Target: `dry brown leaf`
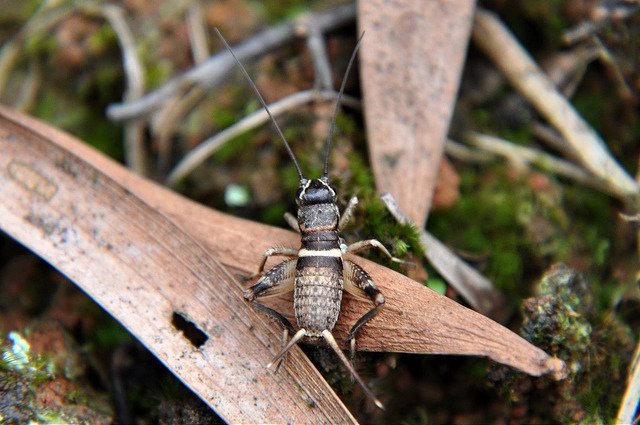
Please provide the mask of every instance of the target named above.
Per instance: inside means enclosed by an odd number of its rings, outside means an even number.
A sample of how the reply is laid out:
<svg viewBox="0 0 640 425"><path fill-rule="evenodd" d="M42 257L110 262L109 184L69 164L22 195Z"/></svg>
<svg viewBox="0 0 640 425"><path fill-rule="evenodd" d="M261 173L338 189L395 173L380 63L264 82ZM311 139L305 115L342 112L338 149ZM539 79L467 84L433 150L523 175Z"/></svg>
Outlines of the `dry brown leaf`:
<svg viewBox="0 0 640 425"><path fill-rule="evenodd" d="M302 352L297 348L287 360L287 366L276 375L264 367L280 348L280 332L244 301L239 284L198 241L175 224L157 205L171 204L171 211L181 207L181 198L143 180L74 139L45 125L2 109L0 123L0 228L49 262L72 280L121 323L161 360L178 377L221 416L231 422L351 423L356 421ZM197 349L172 324L173 312L181 314L206 332L209 341ZM154 206L138 196L141 191L157 192ZM213 233L210 241L216 245L226 240L216 241Z"/></svg>
<svg viewBox="0 0 640 425"><path fill-rule="evenodd" d="M359 22L361 30L366 32L360 55L360 62L370 155L378 191L391 193L405 213L419 226L424 226L429 212L450 119L453 110L472 23L474 0L437 1L407 0L388 2L380 0L359 1Z"/></svg>
<svg viewBox="0 0 640 425"><path fill-rule="evenodd" d="M186 384L225 419L234 422L354 422L351 415L298 348L293 351L278 375L264 369L280 345L280 328L250 307L242 298L241 287L228 270L247 276L255 270L263 251L270 246L298 246L300 237L292 232L232 217L201 206L134 174L75 139L36 120L0 108L0 204L0 227L63 272L131 331ZM398 273L357 257L352 258L374 278L388 301L382 312L363 328L357 343L362 350L481 355L537 376L546 373L561 375L565 365L495 322L440 295ZM209 340L197 350L171 324L172 312L180 312L207 333ZM343 338L349 328L370 306L362 302L347 298L335 334ZM291 310L286 300L274 300L283 312Z"/></svg>

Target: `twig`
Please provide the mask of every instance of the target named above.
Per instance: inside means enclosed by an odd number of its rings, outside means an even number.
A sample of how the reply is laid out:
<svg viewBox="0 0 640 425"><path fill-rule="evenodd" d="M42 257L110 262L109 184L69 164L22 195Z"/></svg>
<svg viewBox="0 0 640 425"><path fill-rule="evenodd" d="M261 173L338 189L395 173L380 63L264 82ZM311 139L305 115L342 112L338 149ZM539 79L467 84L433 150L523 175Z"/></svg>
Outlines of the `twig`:
<svg viewBox="0 0 640 425"><path fill-rule="evenodd" d="M633 92L625 80L623 73L614 57L598 37L594 37L594 41L596 45L596 51L601 62L611 70L615 79L615 83L617 84L620 96L629 99L633 98Z"/></svg>
<svg viewBox="0 0 640 425"><path fill-rule="evenodd" d="M567 158L577 160L577 155L571 145L567 143L555 129L539 121L534 121L531 127L531 131L533 135L550 147L558 151Z"/></svg>
<svg viewBox="0 0 640 425"><path fill-rule="evenodd" d="M52 9L52 2L43 2L42 6L38 9L25 25L8 41L3 44L0 50L0 94L3 93L11 71L19 57L24 41L31 35L47 31L68 16L77 7L73 5L66 5Z"/></svg>
<svg viewBox="0 0 640 425"><path fill-rule="evenodd" d="M235 68L235 62L228 52L224 51L213 56L204 63L169 81L158 89L137 100L123 104L113 104L107 110L107 115L112 119L117 121L131 119L147 114L188 87L195 85L208 89L214 88L223 82ZM299 35L300 25L293 21L273 27L257 35L234 47L234 52L239 59L244 62L252 60L273 50ZM313 21L319 30L324 32L353 21L355 17L355 4L346 4L326 12L309 15L306 19Z"/></svg>
<svg viewBox="0 0 640 425"><path fill-rule="evenodd" d="M207 42L206 28L202 14L202 8L199 0L191 0L187 12L187 28L189 35L194 62L195 64L200 64L206 61L210 54Z"/></svg>
<svg viewBox="0 0 640 425"><path fill-rule="evenodd" d="M154 115L151 121L151 129L153 134L156 138L158 146L157 175L164 177L171 163L171 141L177 127L184 122L185 117L203 98L207 92L200 86L193 86L186 90L184 94L177 96L165 103L161 109Z"/></svg>
<svg viewBox="0 0 640 425"><path fill-rule="evenodd" d="M559 159L549 154L530 147L519 146L494 136L487 135L476 133L468 133L465 138L471 144L485 151L502 156L518 164L529 164L536 165L545 170L557 175L562 176L591 187L614 196L623 197L624 193L612 191L614 188L604 182L595 176L572 163L564 160Z"/></svg>
<svg viewBox="0 0 640 425"><path fill-rule="evenodd" d="M144 75L142 67L138 59L133 35L127 25L123 8L113 4L103 5L102 13L113 29L118 39L122 52L122 59L124 71L126 76L127 86L124 96L125 101L134 101L142 96L144 89ZM141 175L145 175L147 171L147 164L144 146L144 123L140 119L125 124L125 159L129 167Z"/></svg>
<svg viewBox="0 0 640 425"><path fill-rule="evenodd" d="M487 163L493 160L494 156L485 152L480 151L476 149L472 149L459 142L449 139L447 139L445 146L445 152L450 156L461 161L479 163Z"/></svg>
<svg viewBox="0 0 640 425"><path fill-rule="evenodd" d="M605 1L595 6L591 13L591 19L584 21L572 28L564 32L562 39L565 44L572 44L585 39L599 30L613 20L621 20L631 16L640 10L640 3L636 0L620 0L618 1Z"/></svg>
<svg viewBox="0 0 640 425"><path fill-rule="evenodd" d="M453 288L477 311L499 322L506 320L509 314L509 310L501 293L493 287L492 283L473 268L458 257L441 242L424 229L419 229L421 243L425 252L425 257ZM402 212L391 194L383 192L381 199L389 211L401 224L413 224L410 218Z"/></svg>
<svg viewBox="0 0 640 425"><path fill-rule="evenodd" d="M477 45L491 58L520 93L524 95L549 122L556 127L568 143L572 145L581 163L590 171L608 184L611 192L621 194L624 199L637 196L640 188L637 182L613 159L604 142L557 90L511 33L499 20L495 15L482 9L477 9L473 37Z"/></svg>
<svg viewBox="0 0 640 425"><path fill-rule="evenodd" d="M258 126L263 124L269 120L268 115L264 109L261 109L252 113L235 124L204 141L183 158L176 166L169 175L166 180L167 186L174 186L183 179L210 156L226 142L243 133ZM274 117L312 101L323 100L337 100L338 93L331 91L324 91L318 92L314 90L307 90L295 93L269 105L269 109ZM359 107L360 103L357 99L352 98L348 96L342 96L342 103L354 107Z"/></svg>
<svg viewBox="0 0 640 425"><path fill-rule="evenodd" d="M177 126L182 123L185 115L195 107L205 95L206 91L202 87L196 86L185 89L184 93L179 93L172 99L165 103L164 107L153 117L151 129L157 140L158 149L157 174L161 179L165 176L171 161L172 144L171 140ZM193 58L196 65L204 63L210 55L207 44L206 31L202 14L202 9L199 0L191 0L187 13L187 25Z"/></svg>
<svg viewBox="0 0 640 425"><path fill-rule="evenodd" d="M594 46L586 45L581 45L566 51L559 52L552 56L542 68L549 78L562 93L566 98L571 98L579 85L583 79L589 64L598 58L598 51Z"/></svg>
<svg viewBox="0 0 640 425"><path fill-rule="evenodd" d="M23 112L28 112L33 108L37 98L38 93L43 81L42 68L40 61L36 58L35 58L30 61L29 68L29 72L25 81L20 91L20 95L14 105L14 108Z"/></svg>
<svg viewBox="0 0 640 425"><path fill-rule="evenodd" d="M630 369L628 381L628 385L622 399L616 420L616 424L637 424L639 419L636 413L640 404L640 342L636 346Z"/></svg>
<svg viewBox="0 0 640 425"><path fill-rule="evenodd" d="M627 222L632 223L640 223L640 214L629 215L621 213L620 212L620 217Z"/></svg>
<svg viewBox="0 0 640 425"><path fill-rule="evenodd" d="M321 30L314 21L306 21L305 19L304 25L306 25L307 33L307 46L311 54L315 73L315 88L319 90L330 90L333 88L333 84L331 70L325 42Z"/></svg>

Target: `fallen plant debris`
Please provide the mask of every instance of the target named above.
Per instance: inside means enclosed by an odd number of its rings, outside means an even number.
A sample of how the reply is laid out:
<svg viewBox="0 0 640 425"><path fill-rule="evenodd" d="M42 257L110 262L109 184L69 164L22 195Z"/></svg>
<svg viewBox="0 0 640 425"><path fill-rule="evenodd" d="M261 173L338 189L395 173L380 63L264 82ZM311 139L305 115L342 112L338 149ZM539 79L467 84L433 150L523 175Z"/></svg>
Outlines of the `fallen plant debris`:
<svg viewBox="0 0 640 425"><path fill-rule="evenodd" d="M292 377L286 380L263 369L279 345L279 333L243 300L240 285L220 263L249 275L261 253L273 244L295 245L297 234L234 218L198 205L137 176L66 135L32 119L2 109L0 142L7 155L1 164L2 194L10 202L0 210L0 227L53 264L122 322L132 333L224 418L271 418L282 405L282 401L265 411L263 407L245 408L238 401L246 392L272 394L262 402L270 403L295 389L306 394L278 413L290 419L296 410L302 415L310 397L319 415L342 415L343 419L351 416L298 349L293 348L284 368ZM383 311L362 330L357 344L360 350L477 355L486 356L537 376L550 373L560 380L564 373L564 362L549 356L500 325L384 267L353 256L353 261L364 266L389 299ZM335 333L339 341L345 338L351 325L369 309L368 303L354 299L345 303ZM212 341L194 351L182 332L171 325L176 311L205 332ZM278 311L287 311L291 301L279 300ZM311 388L324 389L326 396L306 393ZM36 157L38 165L37 172L27 164ZM235 376L231 388L227 376ZM133 217L147 224L144 228Z"/></svg>

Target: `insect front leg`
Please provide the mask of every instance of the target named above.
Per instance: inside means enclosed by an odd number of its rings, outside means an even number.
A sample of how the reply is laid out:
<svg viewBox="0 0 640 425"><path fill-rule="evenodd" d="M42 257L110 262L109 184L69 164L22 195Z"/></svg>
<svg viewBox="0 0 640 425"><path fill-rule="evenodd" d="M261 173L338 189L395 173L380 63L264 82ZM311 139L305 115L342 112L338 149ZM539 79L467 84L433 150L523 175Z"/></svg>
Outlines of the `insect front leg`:
<svg viewBox="0 0 640 425"><path fill-rule="evenodd" d="M297 257L298 253L298 250L293 248L279 247L274 247L269 249L264 252L262 260L260 264L259 269L255 276L260 275L264 271L264 267L269 257L278 255L283 256L293 257Z"/></svg>
<svg viewBox="0 0 640 425"><path fill-rule="evenodd" d="M359 299L369 299L374 303L374 307L357 320L351 329L345 341L351 343L351 352L353 357L355 351L355 337L358 331L370 320L376 315L383 306L385 302L385 298L378 289L368 273L358 265L348 260L343 260L344 290Z"/></svg>
<svg viewBox="0 0 640 425"><path fill-rule="evenodd" d="M284 213L284 218L291 228L298 233L300 233L300 229L298 221L294 215L289 212Z"/></svg>
<svg viewBox="0 0 640 425"><path fill-rule="evenodd" d="M254 306L261 311L273 317L281 323L284 327L282 344L283 348L287 343L289 332L293 332L294 329L290 321L277 311L257 302L255 299L261 296L271 296L281 294L285 294L293 291L295 282L296 265L297 259L283 261L268 271L252 286L244 292L244 298L251 301ZM276 370L280 367L281 361L276 365Z"/></svg>
<svg viewBox="0 0 640 425"><path fill-rule="evenodd" d="M353 215L353 214L358 203L358 199L355 195L349 201L339 220L338 231L342 231Z"/></svg>

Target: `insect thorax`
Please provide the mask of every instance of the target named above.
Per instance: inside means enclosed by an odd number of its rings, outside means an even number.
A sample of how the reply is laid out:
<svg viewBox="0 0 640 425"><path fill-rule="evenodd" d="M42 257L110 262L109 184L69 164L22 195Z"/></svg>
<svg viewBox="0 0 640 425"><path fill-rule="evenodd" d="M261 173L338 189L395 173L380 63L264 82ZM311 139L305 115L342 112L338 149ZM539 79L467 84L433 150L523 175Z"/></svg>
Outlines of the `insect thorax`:
<svg viewBox="0 0 640 425"><path fill-rule="evenodd" d="M339 222L339 211L337 205L332 203L328 203L324 204L304 205L298 207L298 222L301 232L307 232L332 230L336 230Z"/></svg>
<svg viewBox="0 0 640 425"><path fill-rule="evenodd" d="M302 233L318 231L337 230L339 221L339 211L336 204L337 198L335 190L329 183L326 177L318 179L302 179L296 195L296 201L298 205L298 223Z"/></svg>

